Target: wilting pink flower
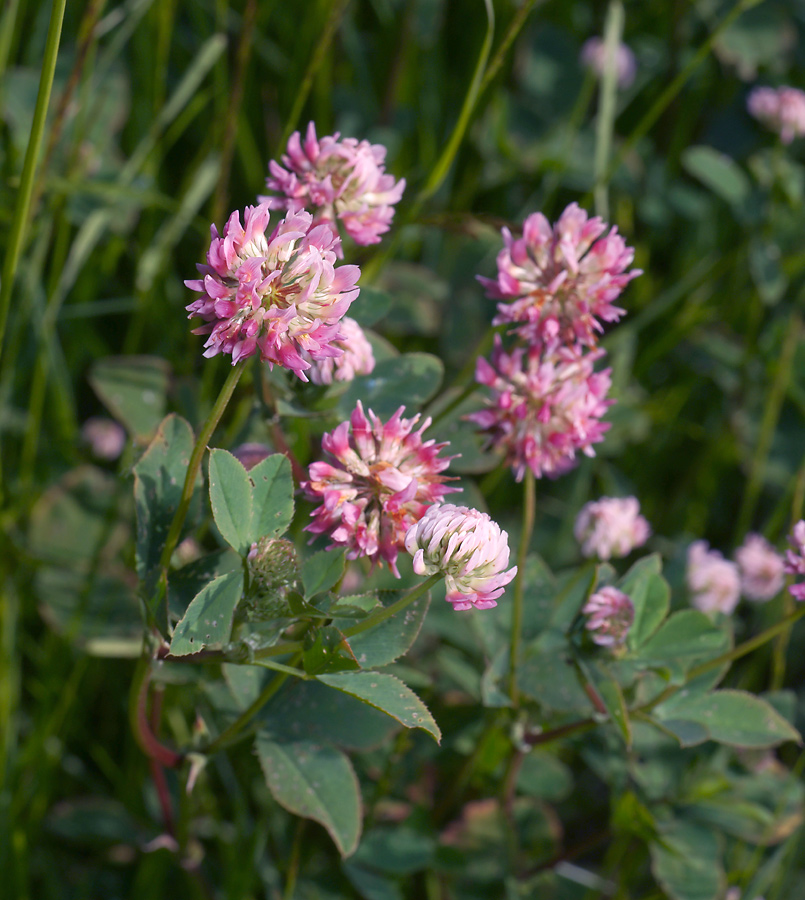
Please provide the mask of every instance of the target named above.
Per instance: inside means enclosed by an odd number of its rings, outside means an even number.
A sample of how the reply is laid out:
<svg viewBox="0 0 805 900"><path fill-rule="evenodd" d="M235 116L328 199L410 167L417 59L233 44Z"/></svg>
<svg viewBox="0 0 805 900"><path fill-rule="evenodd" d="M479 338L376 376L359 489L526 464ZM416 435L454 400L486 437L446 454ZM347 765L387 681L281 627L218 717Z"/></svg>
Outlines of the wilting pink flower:
<svg viewBox="0 0 805 900"><path fill-rule="evenodd" d="M585 626L591 633L593 641L600 646L614 647L623 644L634 620L634 606L628 595L612 586L604 586L590 596L582 611L588 618Z"/></svg>
<svg viewBox="0 0 805 900"><path fill-rule="evenodd" d="M620 498L603 497L596 501L587 503L581 510L575 523L574 534L581 547L582 554L587 557L595 556L602 560L608 560L611 556L622 557L627 555L636 547L643 545L650 535L651 530L647 521L640 513L639 501L634 497Z"/></svg>
<svg viewBox="0 0 805 900"><path fill-rule="evenodd" d="M784 569L785 573L797 577L805 576L805 520L799 520L794 526L792 533L788 538L791 548L786 551ZM789 591L796 600L805 602L805 583L790 585Z"/></svg>
<svg viewBox="0 0 805 900"><path fill-rule="evenodd" d="M273 209L286 209L293 213L305 208L311 211L317 224L326 224L337 233L337 222L341 223L348 234L359 245L378 244L381 235L388 231L394 215L394 206L401 198L405 185L405 179L395 182L394 176L385 173L385 147L352 138L339 139L339 133L317 139L314 123L310 122L304 142L297 131L291 136L282 162L285 168L274 161L269 162L270 175L266 183L268 189L283 196L259 197Z"/></svg>
<svg viewBox="0 0 805 900"><path fill-rule="evenodd" d="M598 37L590 37L582 47L580 55L581 62L597 76L602 78L606 65L606 51L604 39ZM618 86L623 89L629 87L636 77L637 65L634 54L629 47L622 43L618 43L615 54L615 63Z"/></svg>
<svg viewBox="0 0 805 900"><path fill-rule="evenodd" d="M440 474L448 465L451 457L439 457L439 452L448 444L422 440L422 434L432 420L427 418L417 431L412 431L420 417L402 418L404 407L400 407L386 424L370 410L366 415L359 401L348 422L344 422L322 438L322 449L333 458L333 463L315 461L309 468L310 479L301 485L310 498L321 503L312 513L313 521L305 529L315 534L328 534L334 545L347 547L347 558L369 557L374 563L384 559L397 577L396 558L403 545L407 530L422 517L428 507L456 488L444 484L448 477Z"/></svg>
<svg viewBox="0 0 805 900"><path fill-rule="evenodd" d="M310 212L296 212L281 220L269 234L269 206L246 207L243 227L238 212L232 213L220 237L214 225L206 265L197 266L203 277L184 284L203 295L187 307L191 317L199 315L209 323L195 330L194 334L209 334L204 355L231 354L233 362L259 353L262 360L288 368L306 382L305 372L312 364L308 361L341 355L342 350L333 343L339 336L340 321L359 292L356 283L361 271L354 265L335 266L338 240L327 226L313 227Z"/></svg>
<svg viewBox="0 0 805 900"><path fill-rule="evenodd" d="M517 566L505 571L509 559L508 535L485 513L467 507L446 504L430 507L422 518L409 529L405 538L405 549L412 555L414 571L420 575L444 574L447 589L446 598L456 610L493 608L497 605L496 600L516 574Z"/></svg>
<svg viewBox="0 0 805 900"><path fill-rule="evenodd" d="M736 564L724 559L719 552L710 550L706 541L700 540L691 544L688 549L686 579L688 587L692 594L691 603L695 608L707 613L717 611L728 615L734 610L740 597L741 588L739 572Z"/></svg>
<svg viewBox="0 0 805 900"><path fill-rule="evenodd" d="M313 383L321 385L329 385L335 382L349 382L358 375L369 374L374 370L375 362L372 347L359 324L349 317L343 317L340 326L340 336L332 342L344 352L339 356L313 361L307 374Z"/></svg>
<svg viewBox="0 0 805 900"><path fill-rule="evenodd" d="M758 87L751 92L747 101L747 107L750 114L772 130L778 132L783 143L787 144L792 142L794 138L805 135L805 92L786 86L778 88Z"/></svg>
<svg viewBox="0 0 805 900"><path fill-rule="evenodd" d="M605 322L616 322L625 311L613 304L631 279L641 274L640 270L627 271L635 255L614 226L604 235L608 227L599 216L591 218L575 203L571 203L564 211L553 228L542 213L534 213L525 220L522 238L515 238L506 227L502 231L504 246L497 258L497 276L494 280L478 276L491 298L507 301L499 304L494 324L512 323L526 341L559 339L564 342L594 346Z"/></svg>
<svg viewBox="0 0 805 900"><path fill-rule="evenodd" d="M492 389L488 407L467 417L488 434L488 445L505 451L507 463L513 466L517 481L521 480L528 466L537 477L561 475L573 467L577 449L589 456L594 456L593 444L601 441L610 424L599 421L613 401L605 399L611 384L610 369L593 372L594 362L604 355L604 350L584 351L579 348L558 345L519 347L507 355L497 335L490 360L479 357L476 368L476 381Z"/></svg>
<svg viewBox="0 0 805 900"><path fill-rule="evenodd" d="M100 459L112 461L118 458L122 453L126 443L126 432L120 424L110 419L102 417L91 417L83 423L81 430L82 438L90 447L94 455Z"/></svg>
<svg viewBox="0 0 805 900"><path fill-rule="evenodd" d="M735 557L740 573L742 594L749 599L755 601L769 601L782 589L784 581L784 561L767 540L758 534L750 533L746 537L742 546L736 550Z"/></svg>

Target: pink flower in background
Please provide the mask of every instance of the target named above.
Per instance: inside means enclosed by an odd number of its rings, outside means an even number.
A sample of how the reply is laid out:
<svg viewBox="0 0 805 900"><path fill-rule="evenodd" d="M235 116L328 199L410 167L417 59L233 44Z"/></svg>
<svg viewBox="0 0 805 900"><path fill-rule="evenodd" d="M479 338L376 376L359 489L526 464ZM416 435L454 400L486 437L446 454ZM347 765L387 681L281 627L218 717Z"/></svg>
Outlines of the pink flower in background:
<svg viewBox="0 0 805 900"><path fill-rule="evenodd" d="M778 132L783 143L787 144L792 142L794 138L805 135L805 93L795 88L783 86L779 88L759 87L752 90L747 101L747 107L750 114L772 130Z"/></svg>
<svg viewBox="0 0 805 900"><path fill-rule="evenodd" d="M509 561L508 535L487 514L467 507L445 504L440 506L431 506L420 520L411 526L405 537L405 549L412 555L414 571L420 575L444 574L447 588L446 598L455 610L486 609L494 607L504 588L516 575L517 566L504 571Z"/></svg>
<svg viewBox="0 0 805 900"><path fill-rule="evenodd" d="M339 139L339 133L317 139L314 123L310 122L304 142L297 131L291 136L281 165L272 160L269 164L270 175L266 183L268 189L282 195L258 198L274 209L283 209L294 212L304 209L311 211L317 224L327 224L337 234L338 222L358 245L378 244L382 234L388 231L394 215L394 206L401 198L405 185L404 179L395 182L394 176L385 172L386 147L352 138Z"/></svg>
<svg viewBox="0 0 805 900"><path fill-rule="evenodd" d="M555 345L519 347L507 355L497 335L490 360L480 357L477 362L476 381L492 389L488 407L467 417L488 435L487 445L504 450L507 464L513 465L517 481L522 480L528 466L537 477L560 475L572 468L578 450L589 456L594 456L593 444L601 441L610 424L599 421L613 401L605 399L611 383L609 369L593 372L593 363L604 355L603 350L585 352L578 348Z"/></svg>
<svg viewBox="0 0 805 900"><path fill-rule="evenodd" d="M81 430L82 439L90 446L93 454L98 458L109 461L113 461L121 455L126 444L126 433L123 427L116 421L103 417L91 417L83 423Z"/></svg>
<svg viewBox="0 0 805 900"><path fill-rule="evenodd" d="M494 324L513 324L526 342L560 340L566 344L577 343L594 347L603 322L616 322L625 311L614 304L630 280L642 273L638 270L627 271L635 255L614 227L604 234L608 226L598 217L591 218L575 203L571 203L564 211L553 228L542 213L533 213L525 220L522 238L514 238L506 227L502 231L504 246L497 258L498 273L494 280L478 276L491 298L507 301L499 304Z"/></svg>
<svg viewBox="0 0 805 900"><path fill-rule="evenodd" d="M338 357L329 357L311 362L311 368L307 373L314 384L329 385L334 382L345 382L353 380L357 375L369 374L374 370L375 362L372 347L359 324L349 317L344 317L340 324L340 336L332 342L343 351Z"/></svg>
<svg viewBox="0 0 805 900"><path fill-rule="evenodd" d="M590 37L582 47L580 55L581 62L597 76L603 77L606 65L606 50L604 40L600 37ZM637 70L637 64L634 54L629 47L622 43L618 43L615 54L615 63L618 86L623 89L629 87L634 81Z"/></svg>
<svg viewBox="0 0 805 900"><path fill-rule="evenodd" d="M308 212L297 212L282 220L268 233L270 214L267 204L245 209L243 226L236 211L230 217L220 237L214 225L206 265L197 266L203 278L184 282L187 287L203 295L187 307L191 317L199 315L209 323L193 331L197 334L209 334L204 355L231 354L233 362L259 353L261 360L288 368L304 381L312 361L340 355L343 351L333 343L340 336L339 323L360 290L355 286L361 271L357 266L343 265L336 268L338 240L327 226L311 227L312 217Z"/></svg>
<svg viewBox="0 0 805 900"><path fill-rule="evenodd" d="M746 537L742 546L735 551L735 559L738 565L741 579L741 590L743 595L753 601L769 601L782 589L784 581L784 561L767 540L758 534L750 533Z"/></svg>
<svg viewBox="0 0 805 900"><path fill-rule="evenodd" d="M585 626L591 633L593 641L600 646L615 647L623 644L634 621L634 606L628 595L612 586L605 586L591 595L582 611L588 618Z"/></svg>
<svg viewBox="0 0 805 900"><path fill-rule="evenodd" d="M693 543L688 547L686 577L687 585L692 595L691 604L696 608L706 613L718 611L727 614L733 613L740 597L741 587L739 572L736 564L724 559L719 552L710 550L706 541L701 540Z"/></svg>
<svg viewBox="0 0 805 900"><path fill-rule="evenodd" d="M784 573L797 577L805 576L805 520L799 520L794 526L792 533L788 538L791 548L786 551L784 566ZM805 600L805 583L790 585L789 591L796 600L801 601Z"/></svg>
<svg viewBox="0 0 805 900"><path fill-rule="evenodd" d="M302 485L308 496L321 504L311 514L314 520L305 529L315 534L328 534L334 545L347 547L347 558L355 559L365 556L376 562L384 559L398 578L396 559L408 529L421 518L429 506L440 501L445 494L459 489L444 484L448 477L441 475L452 457L440 457L439 452L448 444L422 440L422 434L432 420L426 419L417 431L412 431L420 417L402 418L404 407L400 407L385 425L370 409L366 415L359 401L349 420L322 437L322 447L334 462L314 462L309 469L309 480Z"/></svg>
<svg viewBox="0 0 805 900"><path fill-rule="evenodd" d="M618 498L601 497L599 500L587 503L581 510L575 523L574 534L581 547L582 554L586 557L595 556L602 560L608 560L611 556L622 557L627 555L636 547L643 545L651 534L651 529L646 519L640 513L640 506L636 497Z"/></svg>

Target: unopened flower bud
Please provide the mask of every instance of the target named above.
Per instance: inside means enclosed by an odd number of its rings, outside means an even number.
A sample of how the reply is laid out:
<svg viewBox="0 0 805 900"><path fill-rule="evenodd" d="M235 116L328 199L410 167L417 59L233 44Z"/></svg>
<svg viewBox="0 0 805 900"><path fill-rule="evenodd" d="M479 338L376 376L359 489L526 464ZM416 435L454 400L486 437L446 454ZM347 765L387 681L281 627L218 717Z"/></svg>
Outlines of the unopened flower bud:
<svg viewBox="0 0 805 900"><path fill-rule="evenodd" d="M289 540L264 537L252 544L247 559L256 592L246 597L244 603L249 619L256 620L273 617L272 608L284 600L288 592L295 589L300 577L300 567L298 558L293 544Z"/></svg>

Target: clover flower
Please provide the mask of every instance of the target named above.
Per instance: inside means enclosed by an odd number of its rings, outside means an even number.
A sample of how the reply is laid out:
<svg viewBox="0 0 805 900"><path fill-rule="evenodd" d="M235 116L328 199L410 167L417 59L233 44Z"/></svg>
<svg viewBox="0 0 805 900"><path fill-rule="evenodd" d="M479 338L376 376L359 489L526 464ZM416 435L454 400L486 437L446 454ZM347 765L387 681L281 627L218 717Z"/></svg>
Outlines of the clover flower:
<svg viewBox="0 0 805 900"><path fill-rule="evenodd" d="M394 206L401 198L405 185L404 179L395 182L394 176L385 172L386 147L352 138L340 139L339 133L317 139L314 122L310 122L303 142L298 131L291 135L281 165L272 160L269 164L270 175L266 187L282 196L259 197L273 209L285 209L291 212L307 209L312 211L316 224L325 224L337 233L338 222L358 245L376 244L389 228L394 215Z"/></svg>
<svg viewBox="0 0 805 900"><path fill-rule="evenodd" d="M610 369L593 372L594 363L604 355L604 350L584 351L578 348L558 345L516 347L510 355L504 351L498 335L490 359L479 357L476 367L476 381L492 389L488 407L466 417L487 433L487 446L504 450L507 464L513 465L516 479L521 481L528 466L538 478L544 475L555 477L573 468L577 449L589 456L595 456L592 444L600 442L610 425L599 420L614 401L605 399L611 384Z"/></svg>
<svg viewBox="0 0 805 900"><path fill-rule="evenodd" d="M335 266L338 240L327 226L312 226L312 215L303 211L288 215L269 234L270 211L266 204L245 209L243 226L238 212L232 213L220 237L214 225L206 265L198 265L201 279L185 281L187 287L203 295L187 307L191 317L198 315L208 322L192 333L209 334L204 355L231 354L233 362L259 353L261 360L288 368L304 381L311 361L340 355L343 351L334 343L340 335L340 321L359 292L356 284L360 271L356 265Z"/></svg>
<svg viewBox="0 0 805 900"><path fill-rule="evenodd" d="M634 621L634 606L628 595L613 586L604 586L590 596L582 611L588 618L585 626L591 633L592 640L600 646L615 647L623 644Z"/></svg>
<svg viewBox="0 0 805 900"><path fill-rule="evenodd" d="M772 130L778 133L783 143L788 144L796 137L805 136L805 92L795 88L784 86L779 88L759 87L752 90L747 100L747 108L750 114Z"/></svg>
<svg viewBox="0 0 805 900"><path fill-rule="evenodd" d="M580 55L581 62L599 78L603 77L606 66L606 49L604 40L598 36L590 38L583 44ZM615 64L617 76L617 84L622 89L629 87L634 81L637 70L637 64L634 54L626 44L618 43L615 54Z"/></svg>
<svg viewBox="0 0 805 900"><path fill-rule="evenodd" d="M784 573L795 576L805 576L805 520L800 520L794 525L792 533L788 538L791 548L786 551L784 567ZM790 585L789 591L794 598L799 601L805 601L805 583Z"/></svg>
<svg viewBox="0 0 805 900"><path fill-rule="evenodd" d="M740 598L741 584L737 564L724 559L721 553L710 549L706 541L700 540L690 544L687 553L686 583L692 594L691 603L694 607L705 613L718 612L729 614L733 612Z"/></svg>
<svg viewBox="0 0 805 900"><path fill-rule="evenodd" d="M375 362L372 347L360 325L348 316L341 320L339 337L333 341L334 346L339 347L342 351L341 355L336 357L327 357L320 360L311 360L311 367L307 374L312 382L319 385L330 385L334 382L345 382L353 380L357 375L369 374L374 370Z"/></svg>
<svg viewBox="0 0 805 900"><path fill-rule="evenodd" d="M477 276L491 298L507 301L499 304L493 324L513 324L526 342L558 340L594 347L605 322L616 322L625 311L613 304L631 279L641 274L640 270L627 271L635 255L614 226L605 234L607 226L599 216L591 218L575 203L571 203L553 227L542 213L534 213L525 220L522 238L515 238L506 227L502 231L504 246L497 258L497 277L493 279Z"/></svg>
<svg viewBox="0 0 805 900"><path fill-rule="evenodd" d="M365 415L360 400L349 419L322 437L322 448L333 459L332 463L321 461L312 463L309 468L309 480L301 485L311 499L322 503L311 514L313 520L305 529L314 534L328 534L334 546L345 546L348 559L367 557L374 562L385 560L394 574L399 577L396 560L410 526L419 520L430 505L440 501L445 494L459 489L446 485L447 476L441 475L452 457L440 457L439 453L447 444L421 438L432 419L427 418L417 431L413 430L420 417L402 418L403 406L385 423L369 409Z"/></svg>
<svg viewBox="0 0 805 900"><path fill-rule="evenodd" d="M497 606L496 601L517 572L516 566L504 571L509 561L508 535L486 514L477 510L451 504L430 507L422 518L410 527L405 537L405 548L412 557L414 571L420 575L444 574L447 589L446 600L453 605L454 610L487 609Z"/></svg>
<svg viewBox="0 0 805 900"><path fill-rule="evenodd" d="M115 460L121 455L126 444L126 433L123 427L115 421L104 417L92 417L86 420L81 427L81 437L89 446L92 452L97 458L109 461Z"/></svg>
<svg viewBox="0 0 805 900"><path fill-rule="evenodd" d="M746 536L743 544L735 551L735 559L740 573L742 594L750 600L763 602L771 599L783 588L784 578L784 561L767 540L758 534L751 533Z"/></svg>
<svg viewBox="0 0 805 900"><path fill-rule="evenodd" d="M611 556L624 557L637 547L643 545L651 534L651 529L647 521L640 513L640 506L636 497L618 498L603 497L598 500L585 504L578 515L574 528L574 534L581 547L582 554L586 557L595 556L602 560L608 560Z"/></svg>

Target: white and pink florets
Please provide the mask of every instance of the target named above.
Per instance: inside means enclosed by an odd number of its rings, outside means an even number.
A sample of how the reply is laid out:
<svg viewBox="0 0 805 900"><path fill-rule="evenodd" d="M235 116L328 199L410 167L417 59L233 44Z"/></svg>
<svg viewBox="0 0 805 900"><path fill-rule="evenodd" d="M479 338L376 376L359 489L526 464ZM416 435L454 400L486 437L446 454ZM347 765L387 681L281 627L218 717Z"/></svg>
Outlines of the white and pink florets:
<svg viewBox="0 0 805 900"><path fill-rule="evenodd" d="M783 143L791 143L795 137L805 136L805 92L795 88L784 86L779 88L757 87L750 94L747 101L747 108L751 115L772 130L778 133Z"/></svg>
<svg viewBox="0 0 805 900"><path fill-rule="evenodd" d="M620 88L625 89L633 83L637 72L637 62L634 54L628 46L619 42L615 49L614 61L617 83ZM607 62L605 41L600 37L596 36L588 39L582 47L580 55L581 62L598 77L603 77Z"/></svg>
<svg viewBox="0 0 805 900"><path fill-rule="evenodd" d="M357 376L372 373L375 363L372 347L363 330L358 323L349 317L344 317L340 324L340 335L334 342L335 346L341 349L341 355L334 357L328 357L318 360L311 360L311 367L307 374L311 382L321 385L330 385L336 382L349 382Z"/></svg>
<svg viewBox="0 0 805 900"><path fill-rule="evenodd" d="M603 350L584 351L577 347L558 345L518 347L508 354L497 335L490 360L480 356L476 368L476 380L491 389L491 397L486 408L467 417L486 432L488 446L503 450L519 482L529 467L536 477L561 475L573 467L577 450L594 457L593 444L601 441L609 425L600 420L613 401L605 399L611 384L610 369L594 372L594 362L605 354Z"/></svg>
<svg viewBox="0 0 805 900"><path fill-rule="evenodd" d="M784 581L784 561L782 557L762 535L751 533L746 536L743 544L735 551L735 559L740 573L742 594L750 600L760 602L771 600L782 589Z"/></svg>
<svg viewBox="0 0 805 900"><path fill-rule="evenodd" d="M203 295L187 307L191 317L200 315L208 323L193 332L208 335L204 355L231 354L233 363L258 353L263 361L289 368L304 381L311 361L340 355L343 351L334 343L340 338L340 321L359 292L356 284L361 270L355 265L336 266L338 239L327 226L313 226L310 213L302 211L291 214L269 231L270 211L266 204L245 209L243 225L238 212L232 213L221 236L214 225L206 264L197 266L203 278L184 282L189 288Z"/></svg>
<svg viewBox="0 0 805 900"><path fill-rule="evenodd" d="M506 227L502 231L504 246L497 258L497 276L493 279L478 276L491 298L502 300L494 324L514 324L519 335L526 341L558 339L567 344L578 343L594 347L604 322L615 322L625 313L615 302L630 280L641 274L640 270L627 270L634 258L634 253L614 226L604 235L608 225L599 217L590 218L576 203L571 203L553 227L542 213L534 213L525 220L522 238L515 238Z"/></svg>
<svg viewBox="0 0 805 900"><path fill-rule="evenodd" d="M686 582L691 594L691 605L705 613L721 612L728 615L733 612L739 600L741 592L741 582L737 565L723 558L721 553L710 549L707 541L699 540L690 545L687 552Z"/></svg>
<svg viewBox="0 0 805 900"><path fill-rule="evenodd" d="M398 578L396 560L408 529L423 516L428 507L440 501L444 495L458 489L445 484L447 477L441 474L447 467L451 457L440 457L439 453L448 444L422 440L422 434L432 420L426 419L417 431L413 430L420 417L402 418L403 406L385 423L369 409L366 415L359 401L349 420L322 437L322 448L332 458L332 462L313 462L309 469L309 480L302 485L308 496L321 504L311 513L313 520L305 529L315 534L328 534L334 546L346 546L348 559L367 557L374 562L385 560Z"/></svg>
<svg viewBox="0 0 805 900"><path fill-rule="evenodd" d="M446 599L457 610L494 608L505 587L516 575L517 567L506 570L509 560L508 535L485 513L465 507L445 504L430 507L422 518L409 529L405 537L405 548L412 557L414 571L420 575L444 574L447 588Z"/></svg>
<svg viewBox="0 0 805 900"><path fill-rule="evenodd" d="M805 520L800 520L794 525L792 533L789 538L790 549L786 550L784 569L785 573L798 578L805 576ZM794 598L799 601L805 601L805 583L801 582L790 585L789 591Z"/></svg>
<svg viewBox="0 0 805 900"><path fill-rule="evenodd" d="M574 528L574 534L581 547L582 554L586 557L596 557L602 560L626 556L635 548L643 545L649 538L651 531L648 521L641 515L639 502L635 497L619 498L602 497L598 500L585 504L578 515Z"/></svg>
<svg viewBox="0 0 805 900"><path fill-rule="evenodd" d="M634 606L628 595L613 586L604 586L590 596L582 611L588 617L585 626L590 632L594 642L600 646L617 647L623 644L634 621Z"/></svg>
<svg viewBox="0 0 805 900"><path fill-rule="evenodd" d="M269 165L270 174L265 185L278 196L259 197L273 209L283 209L293 213L302 209L312 210L316 224L325 224L337 234L339 223L358 245L376 244L389 228L394 215L394 206L401 198L405 185L404 178L396 182L393 175L385 173L385 146L351 138L340 139L339 133L317 139L314 122L310 122L304 141L298 131L290 137L281 165L272 160Z"/></svg>

